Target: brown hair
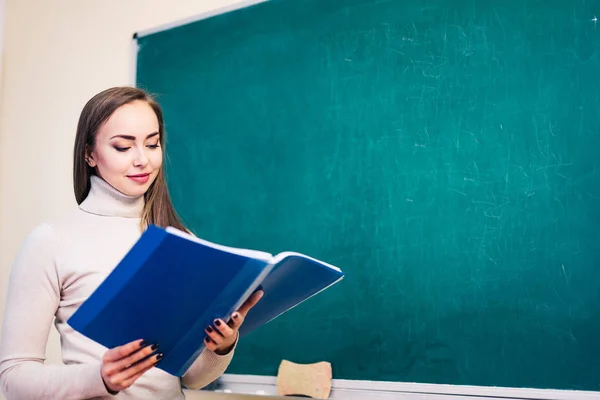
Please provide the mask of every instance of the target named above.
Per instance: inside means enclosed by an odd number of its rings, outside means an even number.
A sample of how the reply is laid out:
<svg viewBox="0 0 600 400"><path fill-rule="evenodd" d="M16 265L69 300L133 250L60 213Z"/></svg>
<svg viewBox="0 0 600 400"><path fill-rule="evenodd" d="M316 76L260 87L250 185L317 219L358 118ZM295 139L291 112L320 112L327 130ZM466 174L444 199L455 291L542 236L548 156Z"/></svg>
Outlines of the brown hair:
<svg viewBox="0 0 600 400"><path fill-rule="evenodd" d="M154 111L158 120L160 145L164 148L165 138L163 114L160 106L150 94L140 89L133 87L115 87L103 91L97 94L88 101L84 107L79 118L74 146L74 163L73 178L74 190L77 203L81 204L88 195L90 188L90 176L96 173L93 168L86 163L86 156L94 147L97 132L101 126L120 106L139 100L146 102ZM172 226L181 230L187 231L172 205L166 182L163 164L155 180L148 190L144 195L145 203L141 224L142 229L151 224L163 227Z"/></svg>

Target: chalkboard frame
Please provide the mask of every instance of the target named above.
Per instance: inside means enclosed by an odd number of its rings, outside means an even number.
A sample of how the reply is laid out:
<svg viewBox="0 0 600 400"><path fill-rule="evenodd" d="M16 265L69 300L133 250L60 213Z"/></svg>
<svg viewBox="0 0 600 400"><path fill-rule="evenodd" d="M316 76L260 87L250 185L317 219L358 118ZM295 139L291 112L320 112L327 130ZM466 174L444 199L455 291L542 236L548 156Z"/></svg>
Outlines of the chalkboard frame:
<svg viewBox="0 0 600 400"><path fill-rule="evenodd" d="M348 399L364 398L365 394L386 392L390 393L390 398L396 398L394 393L409 393L434 395L442 397L463 396L473 396L477 398L500 397L510 399L531 399L546 400L595 399L600 396L600 391L589 391L550 389L475 386L419 383L376 381L355 381L340 379L333 379L333 393L332 398L336 398L336 392ZM131 86L136 86L138 42L139 38L159 32L250 6L269 1L270 0L244 0L244 1L219 8L204 13L139 32L135 32L131 37L132 50L131 55L130 82ZM272 395L276 394L276 377L253 375L239 375L226 373L211 385L203 390L237 393L254 393L250 390L257 389L259 394Z"/></svg>

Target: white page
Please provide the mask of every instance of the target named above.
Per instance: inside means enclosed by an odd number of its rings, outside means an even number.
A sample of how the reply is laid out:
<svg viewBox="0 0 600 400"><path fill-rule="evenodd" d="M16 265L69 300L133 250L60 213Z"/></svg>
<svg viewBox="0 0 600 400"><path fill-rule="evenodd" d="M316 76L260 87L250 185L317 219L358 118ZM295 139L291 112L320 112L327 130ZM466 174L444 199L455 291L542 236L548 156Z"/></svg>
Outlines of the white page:
<svg viewBox="0 0 600 400"><path fill-rule="evenodd" d="M213 248L234 254L252 258L264 261L268 263L272 263L273 257L270 253L254 250L239 248L230 247L213 243L197 237L186 232L184 232L173 227L167 227L166 230L167 232L184 238L207 246Z"/></svg>
<svg viewBox="0 0 600 400"><path fill-rule="evenodd" d="M293 256L297 256L311 260L323 265L333 270L340 272L342 272L341 269L325 262L303 254L295 252L283 252L276 255L273 259L273 263L277 264L283 260L287 257Z"/></svg>

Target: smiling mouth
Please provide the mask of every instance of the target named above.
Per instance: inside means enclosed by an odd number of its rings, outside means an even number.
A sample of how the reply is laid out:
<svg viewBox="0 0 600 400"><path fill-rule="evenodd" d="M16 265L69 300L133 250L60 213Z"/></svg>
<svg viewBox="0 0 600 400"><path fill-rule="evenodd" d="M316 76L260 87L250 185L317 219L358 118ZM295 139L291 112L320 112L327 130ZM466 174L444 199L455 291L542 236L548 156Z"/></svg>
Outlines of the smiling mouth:
<svg viewBox="0 0 600 400"><path fill-rule="evenodd" d="M137 183L142 183L140 184L146 183L149 179L150 173L146 173L144 174L128 175L127 177L136 182Z"/></svg>

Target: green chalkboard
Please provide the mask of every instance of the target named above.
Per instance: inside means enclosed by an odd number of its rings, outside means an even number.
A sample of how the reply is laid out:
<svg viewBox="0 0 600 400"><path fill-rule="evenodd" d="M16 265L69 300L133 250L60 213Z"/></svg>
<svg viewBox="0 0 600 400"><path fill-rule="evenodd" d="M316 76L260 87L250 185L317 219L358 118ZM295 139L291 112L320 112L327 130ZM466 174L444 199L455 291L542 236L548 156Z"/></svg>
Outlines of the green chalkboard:
<svg viewBox="0 0 600 400"><path fill-rule="evenodd" d="M169 184L177 209L197 235L216 242L271 251L298 250L340 266L348 275L345 281L242 340L228 373L274 375L282 358L301 363L331 361L334 378L593 390L600 389L600 64L600 5L594 1L510 0L281 0L271 1L138 38L137 84L157 94L166 112Z"/></svg>

